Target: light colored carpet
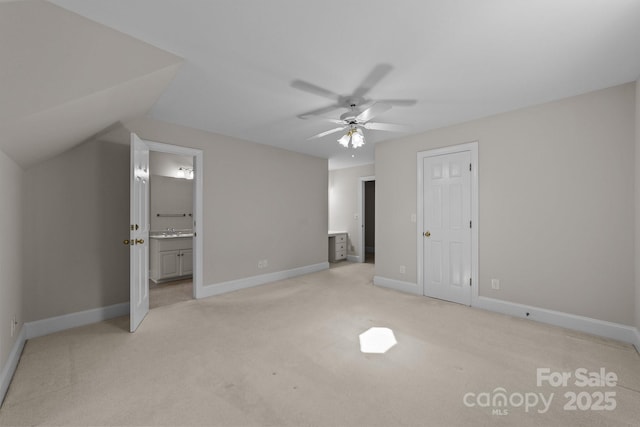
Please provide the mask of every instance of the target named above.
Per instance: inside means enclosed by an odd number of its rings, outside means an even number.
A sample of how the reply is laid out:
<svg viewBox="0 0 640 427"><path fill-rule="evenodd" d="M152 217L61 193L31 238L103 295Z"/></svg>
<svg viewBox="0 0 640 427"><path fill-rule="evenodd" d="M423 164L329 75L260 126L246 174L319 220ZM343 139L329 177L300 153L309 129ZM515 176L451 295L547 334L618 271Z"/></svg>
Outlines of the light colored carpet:
<svg viewBox="0 0 640 427"><path fill-rule="evenodd" d="M338 426L485 426L636 426L640 417L640 357L631 346L537 323L374 287L372 264L352 264L293 279L202 300L190 300L152 310L134 335L127 332L128 318L119 318L28 341L0 414L0 425L204 425L233 426L255 425ZM566 387L536 386L536 367L561 372L579 369L614 371L618 378L616 387L577 388L572 382ZM383 355L360 353L358 335L374 325L393 329L399 343ZM564 410L566 392L615 392L615 410ZM476 393L468 402L475 403L482 393L499 394L501 387L514 403L497 409L508 410L508 415L493 415L491 407L466 407L463 398L468 393ZM541 414L542 404L527 411L519 403L518 393L555 394L547 412Z"/></svg>

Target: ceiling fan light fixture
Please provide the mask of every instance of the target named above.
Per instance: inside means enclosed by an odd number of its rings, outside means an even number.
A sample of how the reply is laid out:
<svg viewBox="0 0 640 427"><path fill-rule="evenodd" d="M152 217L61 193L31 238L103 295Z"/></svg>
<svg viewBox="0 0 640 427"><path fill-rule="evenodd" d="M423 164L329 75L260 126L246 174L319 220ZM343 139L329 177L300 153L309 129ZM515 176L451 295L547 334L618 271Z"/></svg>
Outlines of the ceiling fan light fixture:
<svg viewBox="0 0 640 427"><path fill-rule="evenodd" d="M359 132L354 132L351 138L351 142L354 149L363 146L365 142L364 140L364 136Z"/></svg>
<svg viewBox="0 0 640 427"><path fill-rule="evenodd" d="M343 147L348 148L350 139L350 137L351 139L350 132L346 134L339 139L337 140Z"/></svg>
<svg viewBox="0 0 640 427"><path fill-rule="evenodd" d="M361 147L365 144L364 135L362 130L356 127L352 127L344 136L337 140L343 147L348 148L350 144L353 149Z"/></svg>

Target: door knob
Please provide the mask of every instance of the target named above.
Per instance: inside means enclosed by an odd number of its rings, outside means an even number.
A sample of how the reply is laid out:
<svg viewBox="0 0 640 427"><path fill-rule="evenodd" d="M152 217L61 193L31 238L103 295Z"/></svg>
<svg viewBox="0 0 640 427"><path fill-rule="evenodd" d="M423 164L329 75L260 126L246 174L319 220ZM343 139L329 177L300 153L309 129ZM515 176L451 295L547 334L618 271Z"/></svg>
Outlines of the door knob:
<svg viewBox="0 0 640 427"><path fill-rule="evenodd" d="M138 244L143 244L145 240L141 239L137 239L133 240L125 239L123 242L124 245L130 245L132 246Z"/></svg>
<svg viewBox="0 0 640 427"><path fill-rule="evenodd" d="M424 234L425 237L430 237L431 235L432 234L428 231L425 231Z"/></svg>

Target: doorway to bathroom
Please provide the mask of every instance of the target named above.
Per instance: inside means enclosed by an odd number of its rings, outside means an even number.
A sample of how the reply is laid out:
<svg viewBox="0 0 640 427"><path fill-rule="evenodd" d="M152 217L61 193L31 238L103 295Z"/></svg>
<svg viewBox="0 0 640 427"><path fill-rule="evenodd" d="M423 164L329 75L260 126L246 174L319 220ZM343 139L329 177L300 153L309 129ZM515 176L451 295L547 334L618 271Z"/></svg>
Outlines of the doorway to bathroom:
<svg viewBox="0 0 640 427"><path fill-rule="evenodd" d="M155 151L151 151L149 158L150 173L149 182L150 197L149 206L150 221L149 252L149 308L151 309L193 299L193 209L194 205L193 156L188 156Z"/></svg>
<svg viewBox="0 0 640 427"><path fill-rule="evenodd" d="M192 298L202 295L203 251L203 154L202 150L143 140L132 132L131 137L130 193L130 237L124 243L130 245L130 331L134 332L142 322L149 310L150 302L150 291L149 280L151 271L150 267L151 243L174 240L191 241L191 249L179 247L161 247L157 252L177 252L174 265L179 273L176 278L184 277L190 268L192 272ZM182 174L193 174L192 187L193 197L190 212L180 212L185 220L189 218L191 229L180 229L173 227L166 231L155 230L152 235L151 216L160 212L151 212L150 205L151 170L150 159L152 152L157 152L189 157L192 159L193 170L180 170ZM172 264L166 263L167 270ZM188 262L191 257L192 263ZM168 212L174 214L179 212Z"/></svg>

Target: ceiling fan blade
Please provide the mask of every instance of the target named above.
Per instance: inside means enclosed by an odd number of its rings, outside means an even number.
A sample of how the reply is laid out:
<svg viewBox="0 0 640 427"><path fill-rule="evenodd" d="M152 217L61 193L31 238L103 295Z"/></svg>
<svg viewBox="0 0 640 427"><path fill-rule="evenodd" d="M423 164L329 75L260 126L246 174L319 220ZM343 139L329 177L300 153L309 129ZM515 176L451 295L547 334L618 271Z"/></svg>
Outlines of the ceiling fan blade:
<svg viewBox="0 0 640 427"><path fill-rule="evenodd" d="M393 67L389 64L382 63L374 67L374 68L360 85L353 93L353 97L359 98L364 96L366 94L384 78L391 71Z"/></svg>
<svg viewBox="0 0 640 427"><path fill-rule="evenodd" d="M345 130L349 127L347 126L342 126L344 127L335 128L331 130L320 133L309 138L308 139L308 140L320 138L330 134Z"/></svg>
<svg viewBox="0 0 640 427"><path fill-rule="evenodd" d="M369 122L362 125L365 129L376 130L388 131L393 132L406 132L411 129L407 126L387 123Z"/></svg>
<svg viewBox="0 0 640 427"><path fill-rule="evenodd" d="M312 119L319 121L328 122L345 126L349 124L347 122L343 120L327 118L327 117L316 116L314 117L309 117Z"/></svg>
<svg viewBox="0 0 640 427"><path fill-rule="evenodd" d="M416 104L418 100L412 99L387 99L383 100L379 100L378 102L394 106L412 106Z"/></svg>
<svg viewBox="0 0 640 427"><path fill-rule="evenodd" d="M325 107L304 113L297 116L298 118L303 119L323 118L322 115L338 110L343 109L343 107L336 105L332 105Z"/></svg>
<svg viewBox="0 0 640 427"><path fill-rule="evenodd" d="M338 102L341 98L340 95L328 90L307 82L300 80L294 80L291 84L291 86L297 89L310 93L324 97Z"/></svg>
<svg viewBox="0 0 640 427"><path fill-rule="evenodd" d="M366 122L370 120L374 117L378 115L387 111L392 108L391 105L377 102L370 107L361 112L356 118L359 122Z"/></svg>

